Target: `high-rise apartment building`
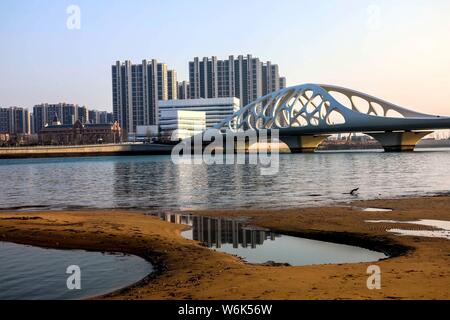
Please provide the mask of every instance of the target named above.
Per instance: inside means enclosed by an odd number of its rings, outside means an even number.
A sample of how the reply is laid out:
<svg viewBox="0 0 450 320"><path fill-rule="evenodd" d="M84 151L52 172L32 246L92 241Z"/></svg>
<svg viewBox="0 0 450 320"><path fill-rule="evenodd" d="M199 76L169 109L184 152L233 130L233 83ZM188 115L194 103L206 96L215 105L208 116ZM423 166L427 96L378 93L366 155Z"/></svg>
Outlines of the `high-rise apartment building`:
<svg viewBox="0 0 450 320"><path fill-rule="evenodd" d="M269 61L264 65L262 67L262 74L263 80L262 84L263 86L262 90L264 96L272 92L277 91L280 89L280 80L279 69L278 65L274 64L273 64Z"/></svg>
<svg viewBox="0 0 450 320"><path fill-rule="evenodd" d="M89 123L89 117L88 110L86 107L73 104L61 103L55 104L51 104L45 103L33 107L33 111L34 129L35 133L40 133L42 129L47 125L51 123L55 117L64 125L73 125L78 119L83 123Z"/></svg>
<svg viewBox="0 0 450 320"><path fill-rule="evenodd" d="M180 100L189 99L189 83L186 81L181 81L183 82L178 82L178 89L177 98Z"/></svg>
<svg viewBox="0 0 450 320"><path fill-rule="evenodd" d="M284 77L280 77L279 82L279 88L282 89L286 88L287 84L286 86L286 78Z"/></svg>
<svg viewBox="0 0 450 320"><path fill-rule="evenodd" d="M148 125L157 125L159 120L158 117L158 100L167 100L169 95L168 88L168 72L167 65L163 63L159 63L155 60L148 61L144 59L141 64L134 64L130 61L123 62L118 61L112 67L112 86L114 119L119 122L122 129L129 133L134 133L137 126Z"/></svg>
<svg viewBox="0 0 450 320"><path fill-rule="evenodd" d="M91 124L95 124L99 123L99 115L100 111L94 110L90 110L88 111L89 117L89 123Z"/></svg>
<svg viewBox="0 0 450 320"><path fill-rule="evenodd" d="M77 106L77 113L75 119L75 121L78 120L83 124L89 123L89 113L88 109L84 106Z"/></svg>
<svg viewBox="0 0 450 320"><path fill-rule="evenodd" d="M15 134L31 134L32 132L31 118L31 114L27 109L23 108L13 107L12 110L12 117L13 117L12 121L13 125L12 127Z"/></svg>
<svg viewBox="0 0 450 320"><path fill-rule="evenodd" d="M44 126L49 123L53 119L55 114L57 115L62 124L73 124L78 118L78 112L79 110L77 105L69 104L58 104L56 105L48 105L48 107L51 111L49 112L53 115L48 118L45 119L45 121Z"/></svg>
<svg viewBox="0 0 450 320"><path fill-rule="evenodd" d="M261 62L259 58L253 57L251 55L243 56L241 55L236 58L232 55L226 60L219 60L215 57L199 59L198 57L194 58L189 64L189 99L210 98L235 97L239 98L243 107L265 94L278 90L280 83L280 79L278 65L269 62L265 63Z"/></svg>
<svg viewBox="0 0 450 320"><path fill-rule="evenodd" d="M0 133L8 133L12 135L25 134L30 134L31 132L30 114L28 110L23 108L15 107L8 108L0 108Z"/></svg>
<svg viewBox="0 0 450 320"><path fill-rule="evenodd" d="M34 134L36 131L35 132L35 127L34 116L32 112L28 112L29 116L29 120L30 134Z"/></svg>
<svg viewBox="0 0 450 320"><path fill-rule="evenodd" d="M9 108L0 108L0 133L9 133L10 131L10 112Z"/></svg>
<svg viewBox="0 0 450 320"><path fill-rule="evenodd" d="M101 115L100 119L101 123L105 123L108 124L113 123L115 122L114 118L114 114L112 112L108 112L105 114ZM107 119L103 120L103 116L107 117L105 118Z"/></svg>
<svg viewBox="0 0 450 320"><path fill-rule="evenodd" d="M168 95L168 100L177 100L178 98L178 93L177 78L177 74L175 70L168 70L167 73L167 81L168 91L167 89Z"/></svg>
<svg viewBox="0 0 450 320"><path fill-rule="evenodd" d="M92 124L110 124L114 122L113 119L113 114L109 112L105 111L91 110L88 111L89 115L89 123Z"/></svg>
<svg viewBox="0 0 450 320"><path fill-rule="evenodd" d="M235 91L233 78L234 76L234 59L231 55L228 60L217 60L217 89L218 97L235 97L234 93Z"/></svg>

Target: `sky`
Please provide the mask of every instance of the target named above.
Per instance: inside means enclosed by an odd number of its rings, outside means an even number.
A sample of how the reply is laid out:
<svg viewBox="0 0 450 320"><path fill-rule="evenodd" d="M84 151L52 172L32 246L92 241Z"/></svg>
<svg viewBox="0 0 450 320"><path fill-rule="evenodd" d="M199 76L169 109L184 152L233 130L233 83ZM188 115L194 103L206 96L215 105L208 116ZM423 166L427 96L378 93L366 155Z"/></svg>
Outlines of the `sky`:
<svg viewBox="0 0 450 320"><path fill-rule="evenodd" d="M64 102L75 103L99 110L112 110L111 66L115 61L128 59L135 62L154 58L177 70L179 80L188 80L188 62L195 56L217 56L224 59L230 55L251 54L265 61L269 60L279 65L281 74L287 77L287 84L318 83L334 84L361 91L400 105L423 112L450 116L450 0L388 0L384 1L346 0L313 1L293 0L109 0L0 0L0 107L17 106L32 108L34 104ZM80 20L74 19L73 11L67 12L73 4L80 9Z"/></svg>

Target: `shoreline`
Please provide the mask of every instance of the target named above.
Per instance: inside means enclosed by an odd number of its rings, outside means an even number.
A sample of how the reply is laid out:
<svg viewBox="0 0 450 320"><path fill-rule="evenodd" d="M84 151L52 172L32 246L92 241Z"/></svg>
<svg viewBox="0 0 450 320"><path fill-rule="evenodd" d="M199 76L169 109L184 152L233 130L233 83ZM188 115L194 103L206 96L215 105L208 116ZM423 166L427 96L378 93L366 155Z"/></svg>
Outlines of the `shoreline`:
<svg viewBox="0 0 450 320"><path fill-rule="evenodd" d="M115 156L126 156L149 155L170 155L173 147L172 145L152 144L116 143L118 144L74 145L50 146L17 147L0 148L0 159L26 159L49 158L63 158L86 157Z"/></svg>
<svg viewBox="0 0 450 320"><path fill-rule="evenodd" d="M156 208L153 206L140 208L136 206L124 207L106 207L84 206L72 206L74 205L52 207L51 205L30 205L6 207L0 207L0 214L13 212L17 213L54 212L66 211L71 212L91 210L92 211L112 211L137 212L144 214L152 215L158 212L195 213L203 214L206 212L213 212L217 211L222 212L243 211L248 210L253 211L257 210L270 211L297 210L320 208L359 208L354 204L361 203L365 203L373 201L399 201L411 199L429 198L450 197L450 192L436 191L438 192L430 192L423 195L400 195L387 198L370 198L364 199L355 197L352 201L338 200L328 203L318 204L316 206L310 205L300 205L296 207L289 206L278 208L254 207L236 207L227 208L221 207L199 208L166 208L168 209Z"/></svg>
<svg viewBox="0 0 450 320"><path fill-rule="evenodd" d="M142 280L128 287L93 299L331 299L450 299L450 295L445 288L450 287L450 242L445 239L396 236L385 231L390 226L369 224L364 220L381 219L391 219L405 221L419 219L433 219L450 220L450 196L434 196L430 197L381 200L357 201L350 208L342 206L272 210L249 209L235 210L189 210L196 215L236 217L244 216L250 219L249 223L283 234L317 240L353 245L387 253L390 257L374 263L361 263L294 267L288 266L267 266L244 263L236 257L208 249L194 241L183 239L179 233L187 227L165 222L136 210L92 210L33 212L0 212L0 234L3 241L61 249L80 249L94 251L111 251L137 255L152 263L155 271ZM367 265L375 264L387 271L386 290L370 291L365 286ZM393 207L394 212L361 212L356 207ZM428 284L419 285L421 281Z"/></svg>
<svg viewBox="0 0 450 320"><path fill-rule="evenodd" d="M0 160L37 159L68 158L91 157L131 156L146 156L171 155L172 149L174 145L161 143L144 144L136 143L112 143L110 144L72 145L49 145L6 147L0 147ZM378 145L356 146L358 147L334 145L322 145L317 148L316 153L331 153L335 152L344 153L360 152L365 153L384 152L383 148ZM424 152L429 151L447 151L450 147L450 143L446 142L442 144L418 144L415 150ZM291 154L289 148L281 145L279 152L281 154Z"/></svg>

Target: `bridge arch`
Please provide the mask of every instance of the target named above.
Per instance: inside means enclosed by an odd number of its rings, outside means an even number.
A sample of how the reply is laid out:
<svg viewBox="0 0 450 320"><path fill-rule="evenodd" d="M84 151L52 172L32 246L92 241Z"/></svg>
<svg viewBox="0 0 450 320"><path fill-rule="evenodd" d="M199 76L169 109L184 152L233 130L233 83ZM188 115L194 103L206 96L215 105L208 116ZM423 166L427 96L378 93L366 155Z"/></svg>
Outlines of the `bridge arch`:
<svg viewBox="0 0 450 320"><path fill-rule="evenodd" d="M450 118L431 115L414 111L361 92L354 90L332 85L302 84L277 91L262 97L242 108L237 112L216 125L216 129L225 129L234 132L238 132L247 130L278 129L284 140L294 140L290 136L301 137L322 135L327 138L328 134L354 132L374 133L408 132L415 130L446 129L450 127ZM373 136L383 144L386 141L404 141L402 136L391 139L384 139L378 134ZM389 150L405 150L390 145ZM311 139L301 138L294 141L310 141ZM301 144L294 149L302 150ZM317 142L324 139L312 139ZM347 103L342 102L343 96ZM396 117L389 115L395 113ZM422 135L413 135L417 137Z"/></svg>

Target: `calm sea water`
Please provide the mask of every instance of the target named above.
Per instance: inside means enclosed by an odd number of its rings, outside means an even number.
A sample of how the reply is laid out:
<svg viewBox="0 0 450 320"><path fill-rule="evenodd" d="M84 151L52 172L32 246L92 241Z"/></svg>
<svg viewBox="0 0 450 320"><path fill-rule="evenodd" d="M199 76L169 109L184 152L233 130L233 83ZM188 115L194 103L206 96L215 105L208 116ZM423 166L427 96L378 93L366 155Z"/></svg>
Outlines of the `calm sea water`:
<svg viewBox="0 0 450 320"><path fill-rule="evenodd" d="M339 201L446 193L450 191L450 149L427 150L410 153L352 152L325 152L313 154L280 154L279 174L271 176L261 176L258 166L249 164L239 165L175 165L168 156L74 158L0 160L0 208L48 207L52 209L86 207L109 208L144 208L150 210L177 209L236 208L244 207L277 208L330 204ZM349 190L360 187L358 198L349 195Z"/></svg>
<svg viewBox="0 0 450 320"><path fill-rule="evenodd" d="M81 299L108 293L130 285L142 279L153 271L152 265L140 257L117 254L107 254L77 250L53 250L2 242L0 242L0 300L69 299ZM80 266L81 276L81 290L68 290L67 285L67 279L72 274L66 274L67 268L73 265Z"/></svg>

